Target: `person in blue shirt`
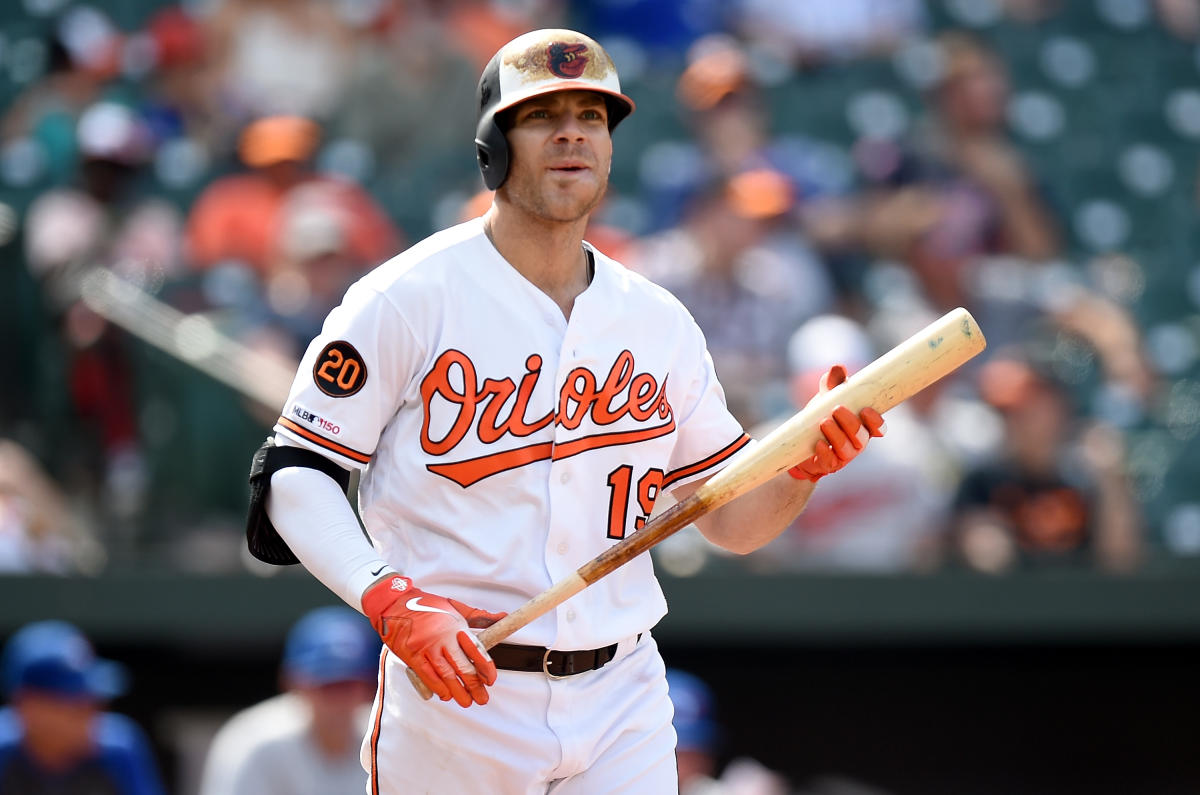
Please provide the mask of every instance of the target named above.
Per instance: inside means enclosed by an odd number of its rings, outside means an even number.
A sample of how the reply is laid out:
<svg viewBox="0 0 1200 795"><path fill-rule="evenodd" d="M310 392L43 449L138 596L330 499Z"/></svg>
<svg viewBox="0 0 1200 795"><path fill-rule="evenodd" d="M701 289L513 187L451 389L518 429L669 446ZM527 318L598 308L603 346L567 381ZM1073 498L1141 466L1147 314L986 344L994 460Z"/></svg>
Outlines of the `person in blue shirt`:
<svg viewBox="0 0 1200 795"><path fill-rule="evenodd" d="M9 639L0 658L0 681L9 706L0 709L0 793L20 793L24 795L164 795L163 787L148 741L139 726L128 717L103 710L106 702L124 692L127 678L122 665L96 657L89 640L74 626L62 621L40 621L22 627Z"/></svg>
<svg viewBox="0 0 1200 795"><path fill-rule="evenodd" d="M694 674L675 668L668 668L665 674L674 711L672 724L677 736L676 757L680 795L785 795L792 790L786 777L764 766L756 760L740 755L722 766L718 760L726 733L717 716L714 693L706 682Z"/></svg>

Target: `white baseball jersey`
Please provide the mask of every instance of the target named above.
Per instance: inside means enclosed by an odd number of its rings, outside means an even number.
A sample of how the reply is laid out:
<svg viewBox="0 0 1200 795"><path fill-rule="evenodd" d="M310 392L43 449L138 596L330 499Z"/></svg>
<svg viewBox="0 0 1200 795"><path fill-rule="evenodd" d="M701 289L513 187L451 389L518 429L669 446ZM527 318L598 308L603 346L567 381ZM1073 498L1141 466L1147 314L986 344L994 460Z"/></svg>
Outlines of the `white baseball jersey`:
<svg viewBox="0 0 1200 795"><path fill-rule="evenodd" d="M588 247L596 272L567 320L558 306L499 255L476 219L434 235L376 269L352 286L307 351L275 431L348 467L364 469L359 491L360 516L380 556L424 589L492 611L513 610L644 524L660 491L714 473L750 440L727 409L700 331L683 306L665 291ZM667 610L648 556L641 556L518 632L510 641L569 650L601 647L649 629Z"/></svg>

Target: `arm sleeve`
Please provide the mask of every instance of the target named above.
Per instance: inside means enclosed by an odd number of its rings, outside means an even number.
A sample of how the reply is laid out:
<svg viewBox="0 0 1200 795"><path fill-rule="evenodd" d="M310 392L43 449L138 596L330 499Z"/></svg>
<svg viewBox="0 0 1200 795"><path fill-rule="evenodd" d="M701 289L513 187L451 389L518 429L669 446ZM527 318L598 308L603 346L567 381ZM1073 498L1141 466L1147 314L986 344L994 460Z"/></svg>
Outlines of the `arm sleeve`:
<svg viewBox="0 0 1200 795"><path fill-rule="evenodd" d="M362 612L361 597L366 588L385 573L394 571L376 552L363 532L351 506L338 484L327 475L314 469L288 466L273 475L267 497L266 511L277 531L304 566L323 584L352 607ZM277 436L277 443L286 444L288 440Z"/></svg>

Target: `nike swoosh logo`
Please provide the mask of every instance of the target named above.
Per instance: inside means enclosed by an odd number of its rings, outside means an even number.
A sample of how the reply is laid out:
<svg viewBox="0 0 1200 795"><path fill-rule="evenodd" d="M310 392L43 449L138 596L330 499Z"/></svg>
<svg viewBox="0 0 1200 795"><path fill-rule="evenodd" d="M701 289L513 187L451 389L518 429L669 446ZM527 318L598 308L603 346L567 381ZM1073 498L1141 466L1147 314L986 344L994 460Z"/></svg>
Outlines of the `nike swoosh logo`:
<svg viewBox="0 0 1200 795"><path fill-rule="evenodd" d="M406 602L406 608L410 610L420 612L443 613L449 615L455 615L447 611L439 608L431 607L420 604L420 597L413 597Z"/></svg>
<svg viewBox="0 0 1200 795"><path fill-rule="evenodd" d="M386 564L376 570L372 572L371 571L372 576L378 576L383 570L387 568Z"/></svg>

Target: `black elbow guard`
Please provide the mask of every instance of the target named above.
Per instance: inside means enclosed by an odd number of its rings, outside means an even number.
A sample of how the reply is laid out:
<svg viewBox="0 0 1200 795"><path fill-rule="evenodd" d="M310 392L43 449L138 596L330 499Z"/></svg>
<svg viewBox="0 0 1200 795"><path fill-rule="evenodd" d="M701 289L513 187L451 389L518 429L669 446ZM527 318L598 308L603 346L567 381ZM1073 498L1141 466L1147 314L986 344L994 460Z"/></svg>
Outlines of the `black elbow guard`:
<svg viewBox="0 0 1200 795"><path fill-rule="evenodd" d="M254 454L249 475L250 495L246 532L248 549L255 558L273 565L290 565L299 563L298 559L275 529L266 513L266 498L270 488L271 476L281 469L289 467L307 467L324 473L336 481L344 491L348 490L351 473L327 458L310 450L297 447L275 445L273 438L269 437Z"/></svg>

